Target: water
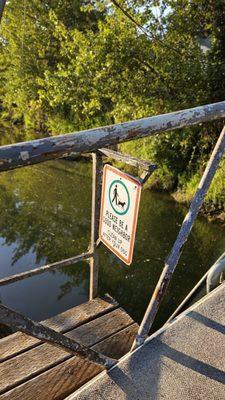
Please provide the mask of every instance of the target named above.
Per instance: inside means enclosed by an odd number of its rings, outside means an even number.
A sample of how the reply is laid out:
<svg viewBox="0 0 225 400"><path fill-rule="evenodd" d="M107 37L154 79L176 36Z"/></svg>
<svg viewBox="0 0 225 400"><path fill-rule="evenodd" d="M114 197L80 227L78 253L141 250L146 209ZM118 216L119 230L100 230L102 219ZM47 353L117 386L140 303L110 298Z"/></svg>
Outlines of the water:
<svg viewBox="0 0 225 400"><path fill-rule="evenodd" d="M78 254L87 250L89 242L91 215L91 164L87 162L54 161L1 174L0 179L0 251L1 257L0 276L3 277ZM176 236L183 218L186 212L186 208L175 202L169 195L156 193L146 190L142 194L133 262L132 266L126 266L102 245L99 250L100 258L100 272L99 276L100 294L109 293L125 308L136 321L140 322L146 307L163 267L163 260L167 255ZM0 301L36 320L42 320L88 300L89 269L86 261L72 266L47 273L8 285L0 288ZM180 302L216 259L225 249L225 229L221 224L208 222L205 218L200 217L185 247L183 254L173 278L172 283L160 309L155 326L159 327L169 316Z"/></svg>

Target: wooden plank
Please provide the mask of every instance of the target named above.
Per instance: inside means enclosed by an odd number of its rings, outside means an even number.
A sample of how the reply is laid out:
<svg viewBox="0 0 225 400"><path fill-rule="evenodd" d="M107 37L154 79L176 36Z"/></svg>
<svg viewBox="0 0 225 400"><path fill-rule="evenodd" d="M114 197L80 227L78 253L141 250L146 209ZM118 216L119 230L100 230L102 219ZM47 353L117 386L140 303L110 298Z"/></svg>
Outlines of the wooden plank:
<svg viewBox="0 0 225 400"><path fill-rule="evenodd" d="M13 328L18 329L22 332L32 336L44 342L49 343L62 349L63 349L71 354L86 358L90 361L102 365L108 369L115 365L116 361L109 358L101 354L96 352L88 347L68 337L63 334L43 325L39 322L35 322L16 311L9 308L0 304L0 323L4 323L9 326Z"/></svg>
<svg viewBox="0 0 225 400"><path fill-rule="evenodd" d="M97 298L88 302L82 304L62 313L44 321L43 320L43 324L55 330L63 333L81 325L118 307L118 303L108 295L107 295L102 298ZM30 348L32 348L41 344L41 341L22 333L18 332L8 336L0 340L0 363L16 355L21 353Z"/></svg>
<svg viewBox="0 0 225 400"><path fill-rule="evenodd" d="M32 377L67 359L71 357L71 355L63 350L46 343L25 352L4 362L0 366L0 375L1 379L0 386L0 393L4 392ZM92 346L102 340L110 336L116 332L132 324L133 320L122 308L111 311L111 312L75 329L74 329L65 335L87 346Z"/></svg>
<svg viewBox="0 0 225 400"><path fill-rule="evenodd" d="M76 388L77 381L79 381L81 386L87 382L103 370L101 367L75 357L73 357L63 363L58 365L45 373L38 376L19 386L9 391L4 394L0 395L0 400L31 400L35 399L42 400L50 399L59 400L63 399L68 395L73 392ZM78 384L77 387L81 387Z"/></svg>
<svg viewBox="0 0 225 400"><path fill-rule="evenodd" d="M133 323L133 324L119 332L102 341L98 344L94 345L93 348L95 351L100 352L109 357L111 357L117 359L121 358L123 355L130 351L133 340L137 332L139 327L137 323Z"/></svg>
<svg viewBox="0 0 225 400"><path fill-rule="evenodd" d="M58 365L30 380L22 384L0 396L0 400L31 400L35 399L42 400L61 400L76 390L103 370L101 367L74 356ZM108 352L108 356L115 358L128 352L138 329L138 325L134 322L133 324L101 342L93 347L93 349L102 352L106 350Z"/></svg>
<svg viewBox="0 0 225 400"><path fill-rule="evenodd" d="M134 322L132 318L121 308L113 310L113 311L86 324L79 327L73 331L69 332L68 335L78 341L81 340L84 345L89 346L96 344L101 340L110 336L114 333L121 330L125 327L130 325Z"/></svg>

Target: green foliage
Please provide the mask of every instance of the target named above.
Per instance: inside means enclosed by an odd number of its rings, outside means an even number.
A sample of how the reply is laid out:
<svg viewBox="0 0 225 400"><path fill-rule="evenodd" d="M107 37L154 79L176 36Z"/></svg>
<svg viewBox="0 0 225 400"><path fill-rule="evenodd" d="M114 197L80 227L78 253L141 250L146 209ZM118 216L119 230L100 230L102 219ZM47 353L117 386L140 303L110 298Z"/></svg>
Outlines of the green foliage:
<svg viewBox="0 0 225 400"><path fill-rule="evenodd" d="M39 131L40 135L45 135L49 130L48 122L49 116L48 110L45 106L41 94L47 79L63 61L60 51L60 45L57 33L57 21L62 22L67 32L75 25L83 33L87 27L97 30L97 21L101 19L102 14L97 10L91 10L88 12L81 10L84 2L77 0L64 2L60 1L50 1L43 2L39 0L24 0L23 3L12 0L7 4L2 22L1 43L0 66L1 73L0 84L2 115L2 119L9 119L15 123L23 123L28 130L30 128ZM56 109L55 111L56 119L60 117Z"/></svg>
<svg viewBox="0 0 225 400"><path fill-rule="evenodd" d="M209 190L206 197L205 210L210 213L212 212L219 211L219 212L225 208L225 182L224 178L225 168L225 159L223 159L221 163L220 167L217 171ZM202 176L198 173L196 173L190 177L192 178L187 179L187 177L181 177L180 182L181 188L178 194L178 199L185 201L190 201L193 197Z"/></svg>
<svg viewBox="0 0 225 400"><path fill-rule="evenodd" d="M0 70L1 122L5 121L25 127L24 134L25 140L34 136L42 136L80 130L158 114L195 106L216 101L224 100L225 84L225 27L224 23L225 5L223 1L203 0L174 0L134 1L120 0L119 7L107 0L101 1L72 0L62 1L48 0L44 2L37 0L19 2L12 0L7 3L2 24L0 47ZM155 175L154 182L156 186L170 191L182 186L187 188L187 181L192 186L193 177L198 175L215 142L220 126L212 124L162 135L154 138L124 144L120 147L125 151L156 162L159 168ZM207 52L201 46L208 42Z"/></svg>

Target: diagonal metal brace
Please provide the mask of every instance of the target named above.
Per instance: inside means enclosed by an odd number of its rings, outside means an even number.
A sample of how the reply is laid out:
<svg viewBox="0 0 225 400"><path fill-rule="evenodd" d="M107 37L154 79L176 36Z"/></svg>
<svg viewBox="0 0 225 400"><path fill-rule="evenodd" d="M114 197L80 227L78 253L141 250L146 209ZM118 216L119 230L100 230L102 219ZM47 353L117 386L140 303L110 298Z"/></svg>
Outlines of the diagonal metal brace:
<svg viewBox="0 0 225 400"><path fill-rule="evenodd" d="M99 149L99 153L100 152L106 156L117 161L120 161L125 163L126 164L131 165L137 168L142 168L143 172L140 178L138 178L138 179L142 185L143 185L157 168L158 167L154 164L148 161L140 159L139 158L116 151L106 148L103 148Z"/></svg>
<svg viewBox="0 0 225 400"><path fill-rule="evenodd" d="M4 324L10 327L23 332L36 338L42 340L40 341L48 342L55 346L62 348L66 351L74 355L77 355L94 363L102 366L107 369L111 367L116 364L117 360L107 357L102 354L95 351L77 342L50 328L45 326L38 322L33 321L18 312L0 304L0 323Z"/></svg>
<svg viewBox="0 0 225 400"><path fill-rule="evenodd" d="M115 160L120 161L133 166L137 168L140 167L144 169L145 170L152 171L152 172L156 169L156 165L149 162L150 161L143 160L139 158L116 151L111 149L105 148L100 148L98 151L104 155Z"/></svg>
<svg viewBox="0 0 225 400"><path fill-rule="evenodd" d="M224 126L214 148L194 196L191 203L187 214L183 221L182 225L172 248L165 262L164 268L152 296L142 321L140 325L139 330L131 350L133 350L143 344L148 335L153 323L159 307L180 258L183 247L191 231L200 209L203 203L208 190L222 158L225 152L225 126Z"/></svg>

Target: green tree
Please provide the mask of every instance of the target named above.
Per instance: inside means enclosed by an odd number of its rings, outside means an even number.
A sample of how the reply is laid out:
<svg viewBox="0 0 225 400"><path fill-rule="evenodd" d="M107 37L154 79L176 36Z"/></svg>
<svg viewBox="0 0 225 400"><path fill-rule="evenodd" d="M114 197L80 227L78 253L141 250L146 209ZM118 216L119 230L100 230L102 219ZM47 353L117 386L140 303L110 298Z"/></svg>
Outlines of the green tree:
<svg viewBox="0 0 225 400"><path fill-rule="evenodd" d="M223 21L225 6L223 1L187 0L148 0L131 1L125 0L111 1L105 0L88 2L83 0L57 1L24 0L23 5L13 0L7 5L2 27L0 65L1 70L0 85L2 112L2 119L7 118L16 123L22 123L33 130L26 130L26 138L32 137L34 127L37 135L55 134L90 128L158 114L222 100L224 95L224 73L225 39ZM184 130L180 133L168 133L153 139L146 139L122 145L123 150L157 162L160 168L155 175L155 184L170 190L184 185L200 172L218 135L220 123ZM209 43L208 50L203 49L204 42Z"/></svg>
<svg viewBox="0 0 225 400"><path fill-rule="evenodd" d="M6 6L2 22L0 64L1 75L0 80L1 105L2 111L2 119L7 118L14 121L14 123L23 123L28 128L34 128L42 135L46 134L48 130L48 115L39 97L40 81L44 76L46 70L52 73L55 69L58 63L62 61L59 49L60 45L57 37L54 33L55 27L52 16L53 14L58 21L62 21L68 32L75 26L83 32L87 28L95 31L97 28L97 23L98 19L103 17L102 13L94 9L82 11L86 1L79 0L61 1L50 0L43 2L39 0L35 0L19 2L12 0Z"/></svg>

